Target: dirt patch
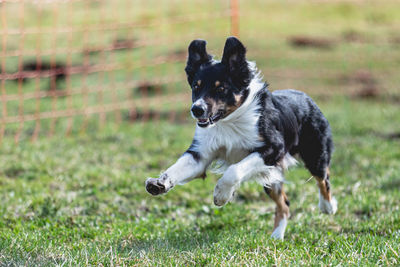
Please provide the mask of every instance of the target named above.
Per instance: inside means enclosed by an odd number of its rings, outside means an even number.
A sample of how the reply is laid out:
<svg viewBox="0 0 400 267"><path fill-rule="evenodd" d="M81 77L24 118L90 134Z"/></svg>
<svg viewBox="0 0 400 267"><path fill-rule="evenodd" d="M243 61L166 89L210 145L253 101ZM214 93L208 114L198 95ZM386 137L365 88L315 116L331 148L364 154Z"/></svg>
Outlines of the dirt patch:
<svg viewBox="0 0 400 267"><path fill-rule="evenodd" d="M372 85L366 85L368 86L364 86L356 92L353 96L353 97L360 98L377 98L379 95L380 94L378 89L376 86Z"/></svg>
<svg viewBox="0 0 400 267"><path fill-rule="evenodd" d="M159 120L167 120L171 121L175 123L184 123L188 121L188 112L186 111L165 111L149 110L145 111L139 110L131 110L126 118L128 120L133 122L134 121L138 121Z"/></svg>
<svg viewBox="0 0 400 267"><path fill-rule="evenodd" d="M398 36L394 36L390 38L390 42L395 45L398 46L400 46L400 35L396 35Z"/></svg>
<svg viewBox="0 0 400 267"><path fill-rule="evenodd" d="M394 132L396 133L391 133L387 135L387 139L400 139L400 132Z"/></svg>
<svg viewBox="0 0 400 267"><path fill-rule="evenodd" d="M373 75L370 71L361 69L362 70L358 70L352 74L349 78L350 81L353 81L357 83L364 84L376 84L377 82Z"/></svg>
<svg viewBox="0 0 400 267"><path fill-rule="evenodd" d="M375 132L375 135L381 138L389 140L400 140L400 132L387 133Z"/></svg>
<svg viewBox="0 0 400 267"><path fill-rule="evenodd" d="M175 50L170 53L169 52L168 59L171 60L185 60L187 56L187 54L186 50L182 49L178 49L176 50Z"/></svg>
<svg viewBox="0 0 400 267"><path fill-rule="evenodd" d="M104 51L114 50L119 51L132 49L138 46L137 41L138 40L131 39L120 38L113 40L110 46L111 47L97 46L84 48L82 51L83 55L88 56L95 56Z"/></svg>
<svg viewBox="0 0 400 267"><path fill-rule="evenodd" d="M50 91L54 91L57 89L62 89L60 84L65 81L66 77L68 74L68 69L65 63L61 62L38 61L36 60L27 60L23 62L22 71L17 74L20 76L13 80L17 82L21 79L23 83L27 82L34 79L38 76L40 77L43 72L51 72L49 79L50 79L48 90Z"/></svg>
<svg viewBox="0 0 400 267"><path fill-rule="evenodd" d="M134 94L136 95L140 95L146 97L158 95L162 95L165 90L165 86L161 84L154 84L150 82L144 82L135 88L134 89Z"/></svg>
<svg viewBox="0 0 400 267"><path fill-rule="evenodd" d="M354 73L343 75L338 79L344 83L344 84L348 84L353 85L358 88L352 96L352 97L357 98L376 98L380 96L379 83L373 74L368 70L361 69L354 72Z"/></svg>
<svg viewBox="0 0 400 267"><path fill-rule="evenodd" d="M293 36L288 39L289 44L294 47L307 47L323 49L328 49L333 48L334 44L335 46L335 41L331 39L319 37L303 36Z"/></svg>
<svg viewBox="0 0 400 267"><path fill-rule="evenodd" d="M112 44L112 48L115 50L126 50L134 48L136 44L136 40L132 39L117 38L119 39L115 39Z"/></svg>
<svg viewBox="0 0 400 267"><path fill-rule="evenodd" d="M353 30L350 30L343 32L342 37L343 41L350 43L366 43L371 41L363 34L357 31Z"/></svg>

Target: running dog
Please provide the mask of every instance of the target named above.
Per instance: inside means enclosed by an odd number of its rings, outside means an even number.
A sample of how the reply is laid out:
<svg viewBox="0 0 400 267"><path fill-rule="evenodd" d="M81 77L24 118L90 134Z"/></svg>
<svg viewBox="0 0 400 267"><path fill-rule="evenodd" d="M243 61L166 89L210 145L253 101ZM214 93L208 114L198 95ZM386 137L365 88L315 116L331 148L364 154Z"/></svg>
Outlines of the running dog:
<svg viewBox="0 0 400 267"><path fill-rule="evenodd" d="M267 83L263 82L255 64L246 60L246 48L236 37L229 37L226 41L221 61L216 60L206 52L206 40L193 40L188 48L188 56L186 69L187 80L192 90L192 99L191 114L198 121L192 143L185 153L169 168L157 178L148 178L146 182L146 190L153 195L165 194L176 185L184 184L198 177L205 177L205 173L211 162L218 161L223 174L214 189L214 204L220 207L229 202L242 182L254 179L262 184L266 193L276 204L275 222L272 237L283 240L289 214L289 201L283 189L284 171L296 162L292 155L298 155L317 182L319 189L319 208L323 213L334 214L337 209L337 200L331 196L329 177L329 169L333 145L332 136L329 123L313 100L303 92L292 90L278 90L270 93Z"/></svg>

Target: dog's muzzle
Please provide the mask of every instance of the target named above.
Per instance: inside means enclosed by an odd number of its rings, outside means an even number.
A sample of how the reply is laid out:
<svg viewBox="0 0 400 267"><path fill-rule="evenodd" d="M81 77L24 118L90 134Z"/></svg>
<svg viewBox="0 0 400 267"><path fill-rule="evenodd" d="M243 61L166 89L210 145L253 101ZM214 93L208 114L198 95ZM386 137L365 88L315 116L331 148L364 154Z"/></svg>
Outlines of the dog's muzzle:
<svg viewBox="0 0 400 267"><path fill-rule="evenodd" d="M195 118L200 119L206 112L206 108L208 108L204 105L200 104L193 104L191 110L192 113Z"/></svg>
<svg viewBox="0 0 400 267"><path fill-rule="evenodd" d="M210 123L210 121L208 117L207 116L207 105L203 99L198 99L198 100L194 102L191 108L191 112L193 117L198 120L197 124L201 127L207 127Z"/></svg>

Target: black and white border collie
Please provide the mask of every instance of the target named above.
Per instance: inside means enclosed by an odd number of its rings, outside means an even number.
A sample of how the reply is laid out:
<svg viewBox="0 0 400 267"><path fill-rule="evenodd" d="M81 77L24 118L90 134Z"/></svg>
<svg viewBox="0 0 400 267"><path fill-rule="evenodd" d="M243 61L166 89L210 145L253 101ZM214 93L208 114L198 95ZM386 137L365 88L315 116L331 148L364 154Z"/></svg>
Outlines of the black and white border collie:
<svg viewBox="0 0 400 267"><path fill-rule="evenodd" d="M188 82L192 89L192 116L198 121L192 145L175 163L157 178L149 178L146 182L146 190L153 195L159 195L167 192L176 185L181 185L199 177L205 177L206 170L213 161L219 161L223 174L214 189L214 203L218 206L224 205L231 200L234 193L242 182L253 179L263 185L265 191L276 204L276 211L273 238L283 239L289 215L289 201L283 189L284 171L297 161L291 155L299 155L306 167L316 179L319 190L319 208L323 213L334 214L337 209L337 202L330 194L329 167L333 145L330 127L328 122L312 99L304 93L294 90L281 90L270 92L253 63L246 60L246 49L236 37L229 37L226 41L221 62L213 59L206 51L206 40L193 40L189 46L187 65L185 69Z"/></svg>

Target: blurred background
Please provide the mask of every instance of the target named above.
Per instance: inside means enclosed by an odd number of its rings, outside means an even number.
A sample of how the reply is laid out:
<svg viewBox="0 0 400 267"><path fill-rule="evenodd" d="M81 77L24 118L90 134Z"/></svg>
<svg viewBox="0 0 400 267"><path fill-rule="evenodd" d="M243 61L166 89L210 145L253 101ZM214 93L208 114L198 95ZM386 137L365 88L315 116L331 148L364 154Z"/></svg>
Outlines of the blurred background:
<svg viewBox="0 0 400 267"><path fill-rule="evenodd" d="M220 0L0 0L0 266L77 266L84 265L115 266L170 266L207 265L212 266L317 265L398 266L400 246L400 122L400 2L396 0ZM189 113L191 94L184 71L188 45L195 38L208 40L208 51L220 60L226 36L237 35L248 48L248 59L256 62L271 90L293 88L304 91L312 96L330 122L336 149L332 159L331 174L332 191L340 203L336 216L321 215L318 208L318 189L301 163L286 174L285 190L291 202L291 214L284 242L272 241L269 237L273 227L274 205L257 183L245 183L237 191L233 201L219 210L213 204L213 190L219 176L207 171L207 179L197 179L184 186L178 186L165 196L153 197L144 190L145 177L156 177L176 160L190 144L195 128Z"/></svg>
<svg viewBox="0 0 400 267"><path fill-rule="evenodd" d="M397 1L326 1L322 0L302 1L236 1L198 1L62 0L3 0L0 4L1 11L0 138L11 137L17 142L24 138L34 140L39 137L62 133L85 132L88 127L97 128L109 123L117 125L122 122L169 120L176 122L186 121L189 114L190 89L187 85L184 70L188 44L195 38L207 39L209 52L220 59L226 36L238 35L248 49L248 59L256 61L271 89L296 88L323 99L331 98L339 95L351 98L368 98L380 101L400 102L400 76L398 70L400 62L400 19Z"/></svg>

